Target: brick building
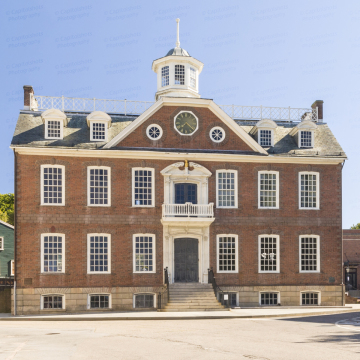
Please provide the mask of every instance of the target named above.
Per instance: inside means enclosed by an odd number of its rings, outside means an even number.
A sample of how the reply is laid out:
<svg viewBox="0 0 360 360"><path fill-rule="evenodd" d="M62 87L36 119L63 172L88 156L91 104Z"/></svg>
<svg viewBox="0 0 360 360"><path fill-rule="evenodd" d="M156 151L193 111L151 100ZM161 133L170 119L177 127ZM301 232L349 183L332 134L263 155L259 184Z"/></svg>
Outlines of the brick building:
<svg viewBox="0 0 360 360"><path fill-rule="evenodd" d="M343 229L343 248L344 270L344 283L347 291L358 290L360 289L360 230L354 229Z"/></svg>
<svg viewBox="0 0 360 360"><path fill-rule="evenodd" d="M157 75L157 92L153 103L110 100L59 98L36 96L31 86L24 86L24 108L20 113L11 146L15 155L15 169L16 215L15 220L16 314L35 313L46 311L87 311L95 309L124 310L157 307L158 293L164 291L164 268L168 268L169 284L189 282L196 288L208 283L208 269L212 267L218 286L230 296L231 304L240 306L281 305L343 305L342 268L342 165L346 156L323 118L323 101L317 101L308 109L274 108L218 105L211 100L200 98L198 87L203 64L188 54L178 42L165 56L153 62L152 69Z"/></svg>

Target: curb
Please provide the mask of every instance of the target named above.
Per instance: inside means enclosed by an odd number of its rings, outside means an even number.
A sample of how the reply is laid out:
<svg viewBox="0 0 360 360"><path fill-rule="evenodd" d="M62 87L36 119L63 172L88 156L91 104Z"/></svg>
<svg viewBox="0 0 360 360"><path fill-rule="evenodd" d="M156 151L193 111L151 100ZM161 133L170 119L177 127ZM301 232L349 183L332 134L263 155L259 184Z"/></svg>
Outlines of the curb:
<svg viewBox="0 0 360 360"><path fill-rule="evenodd" d="M310 316L329 315L340 314L345 313L360 312L360 309L351 309L353 310L335 311L328 311L313 313L314 312L308 313L280 314L266 315L245 315L223 316L219 315L213 316L206 315L202 316L190 316L174 317L170 316L162 317L157 317L153 316L149 317L134 317L130 316L122 317L89 317L83 318L79 317L69 318L71 317L65 318L61 317L55 318L45 317L39 318L30 318L12 317L0 318L0 321L122 321L131 321L135 320L139 321L154 320L207 320L215 319L213 320L224 319L245 319L268 318L285 318Z"/></svg>

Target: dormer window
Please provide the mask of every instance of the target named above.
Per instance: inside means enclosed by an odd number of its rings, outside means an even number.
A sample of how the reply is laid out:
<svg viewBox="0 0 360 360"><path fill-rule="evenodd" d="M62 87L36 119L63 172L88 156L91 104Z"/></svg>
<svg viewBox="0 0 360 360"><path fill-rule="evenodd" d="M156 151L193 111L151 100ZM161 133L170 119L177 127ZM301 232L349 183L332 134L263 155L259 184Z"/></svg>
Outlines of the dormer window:
<svg viewBox="0 0 360 360"><path fill-rule="evenodd" d="M274 132L277 127L277 125L273 120L269 119L264 119L260 121L250 130L250 134L254 136L258 143L263 147L268 148L274 146Z"/></svg>
<svg viewBox="0 0 360 360"><path fill-rule="evenodd" d="M303 130L301 131L300 132L300 146L298 147L304 148L308 148L313 147L312 131L307 131Z"/></svg>
<svg viewBox="0 0 360 360"><path fill-rule="evenodd" d="M55 139L59 140L63 139L63 129L67 124L67 118L65 114L61 111L57 109L51 109L44 111L41 115L42 120L44 124L44 135L45 139Z"/></svg>
<svg viewBox="0 0 360 360"><path fill-rule="evenodd" d="M294 139L296 142L299 148L312 148L315 146L314 143L314 133L317 127L316 123L311 120L307 119L306 119L302 121L299 124L291 130L289 134L294 137Z"/></svg>
<svg viewBox="0 0 360 360"><path fill-rule="evenodd" d="M161 70L161 81L162 87L170 85L169 84L169 66L164 66Z"/></svg>
<svg viewBox="0 0 360 360"><path fill-rule="evenodd" d="M175 84L178 85L184 85L185 83L185 66L183 65L175 65Z"/></svg>
<svg viewBox="0 0 360 360"><path fill-rule="evenodd" d="M196 89L196 70L194 68L190 67L190 86L195 89Z"/></svg>
<svg viewBox="0 0 360 360"><path fill-rule="evenodd" d="M99 111L95 111L93 112L87 116L87 123L90 128L90 141L94 141L101 142L108 141L108 129L110 128L111 124L111 117L107 114L105 112Z"/></svg>

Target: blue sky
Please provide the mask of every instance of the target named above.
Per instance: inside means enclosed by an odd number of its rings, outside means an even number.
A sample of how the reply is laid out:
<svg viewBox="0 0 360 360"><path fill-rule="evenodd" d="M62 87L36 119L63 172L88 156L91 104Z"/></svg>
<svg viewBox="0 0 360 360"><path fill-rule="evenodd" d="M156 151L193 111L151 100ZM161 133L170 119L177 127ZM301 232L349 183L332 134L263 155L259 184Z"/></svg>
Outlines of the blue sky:
<svg viewBox="0 0 360 360"><path fill-rule="evenodd" d="M180 18L180 45L205 64L199 80L201 96L205 98L212 98L219 104L308 107L317 99L324 100L324 118L349 157L343 169L343 227L347 228L360 221L360 160L359 143L360 91L359 87L360 73L360 2L355 0L343 2L335 1L189 1L90 1L69 0L57 1L2 1L0 19L2 55L0 59L1 80L0 99L3 114L0 135L1 166L0 193L13 192L13 154L9 147L19 111L23 105L23 85L32 85L37 95L122 99L152 101L156 90L156 76L151 70L152 61L163 56L176 44L176 17Z"/></svg>

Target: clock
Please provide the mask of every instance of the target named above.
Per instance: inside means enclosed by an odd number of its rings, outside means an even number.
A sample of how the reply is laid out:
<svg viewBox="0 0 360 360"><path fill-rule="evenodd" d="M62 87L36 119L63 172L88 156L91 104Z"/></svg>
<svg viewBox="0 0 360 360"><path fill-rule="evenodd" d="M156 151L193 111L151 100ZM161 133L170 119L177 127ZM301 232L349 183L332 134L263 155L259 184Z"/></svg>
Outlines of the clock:
<svg viewBox="0 0 360 360"><path fill-rule="evenodd" d="M175 129L182 135L191 135L197 130L198 126L198 120L196 116L191 112L185 111L181 111L176 117L175 115L174 123Z"/></svg>

